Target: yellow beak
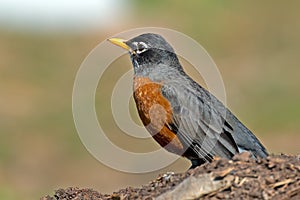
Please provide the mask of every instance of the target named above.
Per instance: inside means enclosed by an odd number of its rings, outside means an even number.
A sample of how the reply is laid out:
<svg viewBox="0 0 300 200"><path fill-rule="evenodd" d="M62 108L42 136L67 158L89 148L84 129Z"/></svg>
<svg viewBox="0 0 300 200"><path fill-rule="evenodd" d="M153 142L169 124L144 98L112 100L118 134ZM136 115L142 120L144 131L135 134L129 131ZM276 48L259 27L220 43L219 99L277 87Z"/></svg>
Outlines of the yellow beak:
<svg viewBox="0 0 300 200"><path fill-rule="evenodd" d="M111 38L107 40L114 44L123 48L129 51L132 49L125 43L127 41L119 38Z"/></svg>

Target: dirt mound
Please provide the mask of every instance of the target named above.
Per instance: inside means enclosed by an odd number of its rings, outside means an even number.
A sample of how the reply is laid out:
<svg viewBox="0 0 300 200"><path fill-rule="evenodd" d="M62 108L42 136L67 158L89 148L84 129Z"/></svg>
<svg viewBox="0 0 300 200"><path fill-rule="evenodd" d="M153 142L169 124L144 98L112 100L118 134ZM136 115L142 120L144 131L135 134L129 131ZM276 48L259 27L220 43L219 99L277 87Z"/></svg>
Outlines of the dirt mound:
<svg viewBox="0 0 300 200"><path fill-rule="evenodd" d="M214 199L295 199L300 199L300 156L275 155L264 159L253 160L248 153L243 153L235 156L232 160L222 159L218 159L181 174L168 173L160 176L147 185L137 188L128 187L112 194L101 194L91 189L84 189L74 188L60 189L56 191L54 197L46 196L40 199L45 200L73 200L122 199Z"/></svg>

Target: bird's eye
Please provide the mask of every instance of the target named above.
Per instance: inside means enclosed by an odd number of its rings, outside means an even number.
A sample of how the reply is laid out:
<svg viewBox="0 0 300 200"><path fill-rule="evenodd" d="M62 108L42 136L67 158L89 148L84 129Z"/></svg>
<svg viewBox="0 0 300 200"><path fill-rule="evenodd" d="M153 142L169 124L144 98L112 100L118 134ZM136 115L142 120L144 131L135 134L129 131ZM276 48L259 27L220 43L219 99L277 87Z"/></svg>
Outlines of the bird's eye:
<svg viewBox="0 0 300 200"><path fill-rule="evenodd" d="M148 46L143 42L139 42L138 44L137 42L137 53L139 54L147 50Z"/></svg>

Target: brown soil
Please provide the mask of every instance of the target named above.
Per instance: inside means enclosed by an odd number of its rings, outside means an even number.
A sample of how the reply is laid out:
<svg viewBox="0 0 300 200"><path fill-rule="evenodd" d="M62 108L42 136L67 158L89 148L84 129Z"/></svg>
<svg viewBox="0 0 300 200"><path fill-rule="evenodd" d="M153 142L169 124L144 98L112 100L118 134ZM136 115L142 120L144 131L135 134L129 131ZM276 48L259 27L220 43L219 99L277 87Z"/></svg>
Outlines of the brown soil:
<svg viewBox="0 0 300 200"><path fill-rule="evenodd" d="M136 188L129 187L110 194L101 194L91 189L81 189L72 187L65 189L60 189L56 191L53 197L47 196L40 199L45 200L82 200L115 199L208 199L285 199L291 199L293 200L300 199L300 156L274 155L264 159L255 160L251 159L248 153L243 153L235 156L232 160L218 159L181 174L168 173L160 176L155 180L152 181L147 185Z"/></svg>

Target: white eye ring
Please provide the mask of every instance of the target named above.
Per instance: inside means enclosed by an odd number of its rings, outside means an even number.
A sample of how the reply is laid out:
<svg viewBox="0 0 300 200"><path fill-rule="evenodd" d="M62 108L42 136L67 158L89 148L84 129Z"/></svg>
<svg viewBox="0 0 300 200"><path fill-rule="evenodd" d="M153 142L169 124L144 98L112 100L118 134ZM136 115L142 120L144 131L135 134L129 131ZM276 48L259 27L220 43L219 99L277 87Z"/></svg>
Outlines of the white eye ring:
<svg viewBox="0 0 300 200"><path fill-rule="evenodd" d="M148 49L148 45L146 43L142 42L137 42L139 43L136 43L137 48L136 53L139 54L144 52Z"/></svg>

